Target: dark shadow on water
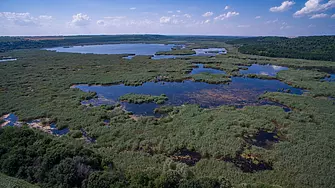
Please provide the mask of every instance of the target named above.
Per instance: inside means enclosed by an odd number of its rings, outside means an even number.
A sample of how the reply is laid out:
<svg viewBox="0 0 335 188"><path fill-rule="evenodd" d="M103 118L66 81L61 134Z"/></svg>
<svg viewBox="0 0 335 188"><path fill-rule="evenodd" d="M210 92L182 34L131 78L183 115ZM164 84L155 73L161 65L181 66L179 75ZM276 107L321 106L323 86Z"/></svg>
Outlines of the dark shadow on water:
<svg viewBox="0 0 335 188"><path fill-rule="evenodd" d="M259 171L269 170L273 170L272 164L271 162L267 162L263 160L259 159L259 157L255 155L251 154L244 153L244 149L238 151L234 157L228 156L219 159L222 160L226 162L230 162L234 164L237 168L241 169L243 172L248 173L253 173Z"/></svg>
<svg viewBox="0 0 335 188"><path fill-rule="evenodd" d="M246 133L243 135L243 139L244 139L246 143L260 147L266 148L270 148L274 143L278 143L280 141L280 137L277 131L269 131L262 129L259 130L259 131L254 134L250 134Z"/></svg>
<svg viewBox="0 0 335 188"><path fill-rule="evenodd" d="M190 166L194 166L195 164L201 160L201 154L197 152L188 150L186 149L182 149L176 152L172 155L170 157L173 161L184 163Z"/></svg>
<svg viewBox="0 0 335 188"><path fill-rule="evenodd" d="M56 125L55 123L51 123L50 126L52 134L61 136L66 134L69 133L70 129L69 131L69 128L65 128L60 130L56 128L58 127Z"/></svg>
<svg viewBox="0 0 335 188"><path fill-rule="evenodd" d="M96 141L96 139L89 136L85 130L81 128L80 131L81 131L83 136L86 140L88 143L95 143Z"/></svg>

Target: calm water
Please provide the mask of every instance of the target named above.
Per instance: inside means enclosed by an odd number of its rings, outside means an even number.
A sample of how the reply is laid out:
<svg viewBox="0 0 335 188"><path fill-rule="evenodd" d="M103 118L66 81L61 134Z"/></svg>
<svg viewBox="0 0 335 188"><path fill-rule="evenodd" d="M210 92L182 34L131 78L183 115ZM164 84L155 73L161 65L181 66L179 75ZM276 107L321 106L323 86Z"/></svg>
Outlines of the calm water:
<svg viewBox="0 0 335 188"><path fill-rule="evenodd" d="M15 114L11 113L7 118L4 118L5 121L9 123L5 126L17 126L19 127L23 125L23 122L18 122L18 118ZM52 134L57 135L64 135L68 133L69 131L69 129L67 128L61 130L57 129L56 125L57 124L53 123L51 124L50 125L51 130L50 128ZM26 123L29 125L30 124L36 123L40 123L42 121L38 119L35 120L33 120L25 122Z"/></svg>
<svg viewBox="0 0 335 188"><path fill-rule="evenodd" d="M328 77L321 80L325 81L330 82L335 82L335 74L330 74L330 77Z"/></svg>
<svg viewBox="0 0 335 188"><path fill-rule="evenodd" d="M15 58L11 59L1 59L0 62L7 62L12 61L16 61L18 59L13 59Z"/></svg>
<svg viewBox="0 0 335 188"><path fill-rule="evenodd" d="M194 64L198 67L197 68L193 68L193 69L190 74L208 73L215 74L226 74L226 72L224 71L219 70L210 68L204 68L204 65L202 64Z"/></svg>
<svg viewBox="0 0 335 188"><path fill-rule="evenodd" d="M180 58L194 56L215 56L221 54L226 54L227 52L225 48L210 48L206 49L193 49L196 53L197 54L189 55L155 55L151 58L154 59L169 59Z"/></svg>
<svg viewBox="0 0 335 188"><path fill-rule="evenodd" d="M19 118L15 115L11 113L8 117L3 119L3 120L8 122L7 126L13 126L17 125L18 119Z"/></svg>
<svg viewBox="0 0 335 188"><path fill-rule="evenodd" d="M192 56L214 56L220 54L225 54L227 49L221 48L197 49L193 50L197 53L193 55L154 55L159 51L171 51L173 47L178 47L182 49L186 47L182 45L167 44L107 44L105 45L88 45L84 46L62 47L49 48L45 49L59 52L78 53L82 53L105 54L126 54L145 55L149 55L153 56L152 59L169 59L185 57ZM133 55L129 56L123 58L127 59L131 59L135 56Z"/></svg>
<svg viewBox="0 0 335 188"><path fill-rule="evenodd" d="M272 65L262 65L254 64L249 67L245 67L249 69L245 70L240 70L240 73L244 75L251 74L265 75L270 76L276 76L276 74L280 71L285 70L289 70L287 69L289 68L280 66Z"/></svg>
<svg viewBox="0 0 335 188"><path fill-rule="evenodd" d="M237 77L233 77L232 81L229 85L221 84L209 84L200 82L186 81L181 83L175 82L148 82L140 86L127 86L123 85L99 86L77 85L76 87L86 92L91 91L97 92L98 96L103 97L105 102L112 104L118 102L119 97L128 93L155 95L166 94L169 99L166 103L166 105L182 105L186 103L193 104L198 104L202 107L214 107L222 105L233 105L239 107L250 105L259 105L270 104L269 102L258 100L259 96L266 91L271 92L275 92L279 89L288 89L294 94L302 94L303 91L276 80L266 80L246 78ZM136 104L122 103L122 104L126 110L138 115L152 115L155 108L159 106L159 105L153 103L141 104ZM101 105L105 103L98 99L94 99L89 101L83 101L83 104Z"/></svg>
<svg viewBox="0 0 335 188"><path fill-rule="evenodd" d="M84 53L103 54L126 54L147 55L154 55L156 52L161 51L171 51L171 49L176 45L172 44L167 44L169 45L161 44L108 44L104 45L93 45L79 46L75 46L68 48L61 47L51 48L46 49L49 50L53 50L59 52L80 53Z"/></svg>

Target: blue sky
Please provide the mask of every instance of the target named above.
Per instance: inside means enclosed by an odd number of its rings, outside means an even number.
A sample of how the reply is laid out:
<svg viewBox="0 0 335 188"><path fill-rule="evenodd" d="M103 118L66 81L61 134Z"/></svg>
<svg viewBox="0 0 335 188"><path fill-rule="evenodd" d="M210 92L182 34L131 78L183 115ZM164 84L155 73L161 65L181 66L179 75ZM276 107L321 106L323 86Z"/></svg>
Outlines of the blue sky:
<svg viewBox="0 0 335 188"><path fill-rule="evenodd" d="M0 0L0 35L59 35L82 34L157 34L210 35L261 36L274 35L286 36L309 35L335 35L335 0L217 0Z"/></svg>

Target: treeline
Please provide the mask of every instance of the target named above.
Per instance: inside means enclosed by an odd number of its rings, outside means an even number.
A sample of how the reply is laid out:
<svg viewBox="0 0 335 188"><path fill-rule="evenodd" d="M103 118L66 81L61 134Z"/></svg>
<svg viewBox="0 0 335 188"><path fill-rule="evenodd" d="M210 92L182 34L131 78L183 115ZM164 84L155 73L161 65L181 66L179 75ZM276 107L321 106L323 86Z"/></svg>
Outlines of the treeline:
<svg viewBox="0 0 335 188"><path fill-rule="evenodd" d="M24 49L43 48L63 46L70 46L90 44L97 44L120 43L148 43L146 42L155 43L180 43L202 41L207 41L224 42L231 39L237 37L213 36L214 37L206 36L174 36L152 35L87 35L83 36L55 36L33 37L0 37L0 52L4 52L17 49Z"/></svg>
<svg viewBox="0 0 335 188"><path fill-rule="evenodd" d="M216 187L229 188L233 186L229 182L223 178L195 178L188 172L184 172L183 168L179 168L169 161L166 164L167 166L163 172L153 169L152 171L148 170L131 174L125 174L115 168L115 164L109 159L103 158L92 151L86 148L81 144L57 140L44 133L30 129L26 127L21 128L13 127L7 127L0 130L0 169L2 173L14 177L45 187L63 187L67 188L78 187L88 188L131 187L193 187L198 188Z"/></svg>
<svg viewBox="0 0 335 188"><path fill-rule="evenodd" d="M245 38L228 41L227 43L236 45L240 46L239 48L239 52L247 54L260 55L262 56L277 57L291 58L317 60L335 61L335 36L312 36L308 37L299 37L295 38L277 37L259 37Z"/></svg>

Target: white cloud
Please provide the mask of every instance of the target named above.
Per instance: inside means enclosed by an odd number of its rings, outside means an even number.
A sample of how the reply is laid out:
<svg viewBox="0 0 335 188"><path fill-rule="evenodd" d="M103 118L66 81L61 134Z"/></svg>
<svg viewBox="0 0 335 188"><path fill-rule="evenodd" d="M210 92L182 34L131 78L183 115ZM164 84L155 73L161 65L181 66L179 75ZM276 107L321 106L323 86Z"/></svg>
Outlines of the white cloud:
<svg viewBox="0 0 335 188"><path fill-rule="evenodd" d="M189 18L193 17L189 14L184 14L184 17Z"/></svg>
<svg viewBox="0 0 335 188"><path fill-rule="evenodd" d="M283 12L288 10L296 3L293 1L285 1L279 6L270 8L270 11L273 12Z"/></svg>
<svg viewBox="0 0 335 188"><path fill-rule="evenodd" d="M305 4L305 6L300 10L294 13L295 18L296 17L299 17L307 15L312 13L324 11L335 7L335 0L330 0L326 3L322 4L319 4L323 1L321 0L308 0Z"/></svg>
<svg viewBox="0 0 335 188"><path fill-rule="evenodd" d="M0 21L2 21L7 25L27 26L42 26L46 24L47 23L49 23L52 18L52 16L45 15L41 15L37 17L33 17L30 13L26 12L27 13L6 12L0 12Z"/></svg>
<svg viewBox="0 0 335 188"><path fill-rule="evenodd" d="M128 18L124 16L106 16L108 17L104 17L102 20L98 20L97 23L98 25L103 26L114 26L119 27L119 26L127 24L130 21L126 19Z"/></svg>
<svg viewBox="0 0 335 188"><path fill-rule="evenodd" d="M278 22L278 19L274 19L276 20L269 20L265 22L265 24L269 24Z"/></svg>
<svg viewBox="0 0 335 188"><path fill-rule="evenodd" d="M136 10L136 7L131 7L130 10Z"/></svg>
<svg viewBox="0 0 335 188"><path fill-rule="evenodd" d="M328 16L327 14L322 13L320 14L315 14L310 17L310 19L313 19L324 18Z"/></svg>
<svg viewBox="0 0 335 188"><path fill-rule="evenodd" d="M172 14L173 12L174 11L169 11L166 13Z"/></svg>
<svg viewBox="0 0 335 188"><path fill-rule="evenodd" d="M90 24L91 20L89 16L85 14L79 13L77 14L72 16L72 19L71 24L75 26L85 26Z"/></svg>
<svg viewBox="0 0 335 188"><path fill-rule="evenodd" d="M231 17L238 16L239 14L240 13L233 11L235 12L229 12L224 14L218 15L220 16L213 18L216 20L222 20L227 19Z"/></svg>
<svg viewBox="0 0 335 188"><path fill-rule="evenodd" d="M231 7L227 6L224 6L226 7L223 9L227 10Z"/></svg>
<svg viewBox="0 0 335 188"><path fill-rule="evenodd" d="M310 28L315 28L316 26L312 24L311 24L307 27Z"/></svg>
<svg viewBox="0 0 335 188"><path fill-rule="evenodd" d="M256 16L255 19L260 19L262 17L260 16Z"/></svg>
<svg viewBox="0 0 335 188"><path fill-rule="evenodd" d="M334 13L331 17L331 18L335 18L335 14Z"/></svg>
<svg viewBox="0 0 335 188"><path fill-rule="evenodd" d="M209 17L213 15L215 13L211 12L207 12L202 15L204 17Z"/></svg>
<svg viewBox="0 0 335 188"><path fill-rule="evenodd" d="M47 20L51 20L52 18L52 16L45 15L41 15L40 14L39 19Z"/></svg>
<svg viewBox="0 0 335 188"><path fill-rule="evenodd" d="M98 20L97 23L98 25L105 26L105 24L104 20Z"/></svg>
<svg viewBox="0 0 335 188"><path fill-rule="evenodd" d="M293 27L291 26L289 26L288 23L284 22L282 22L282 27L281 25L280 30L289 29Z"/></svg>
<svg viewBox="0 0 335 188"><path fill-rule="evenodd" d="M207 23L205 24L210 23L211 20L207 19L209 20L207 20L203 23Z"/></svg>
<svg viewBox="0 0 335 188"><path fill-rule="evenodd" d="M178 10L175 12L180 13L181 13L181 10Z"/></svg>
<svg viewBox="0 0 335 188"><path fill-rule="evenodd" d="M165 24L170 22L171 21L171 17L168 17L164 16L160 18L160 23Z"/></svg>
<svg viewBox="0 0 335 188"><path fill-rule="evenodd" d="M249 28L251 26L249 25L239 25L236 27L243 28Z"/></svg>
<svg viewBox="0 0 335 188"><path fill-rule="evenodd" d="M127 18L124 16L106 16L108 17L104 17L104 19L109 20L117 21Z"/></svg>

